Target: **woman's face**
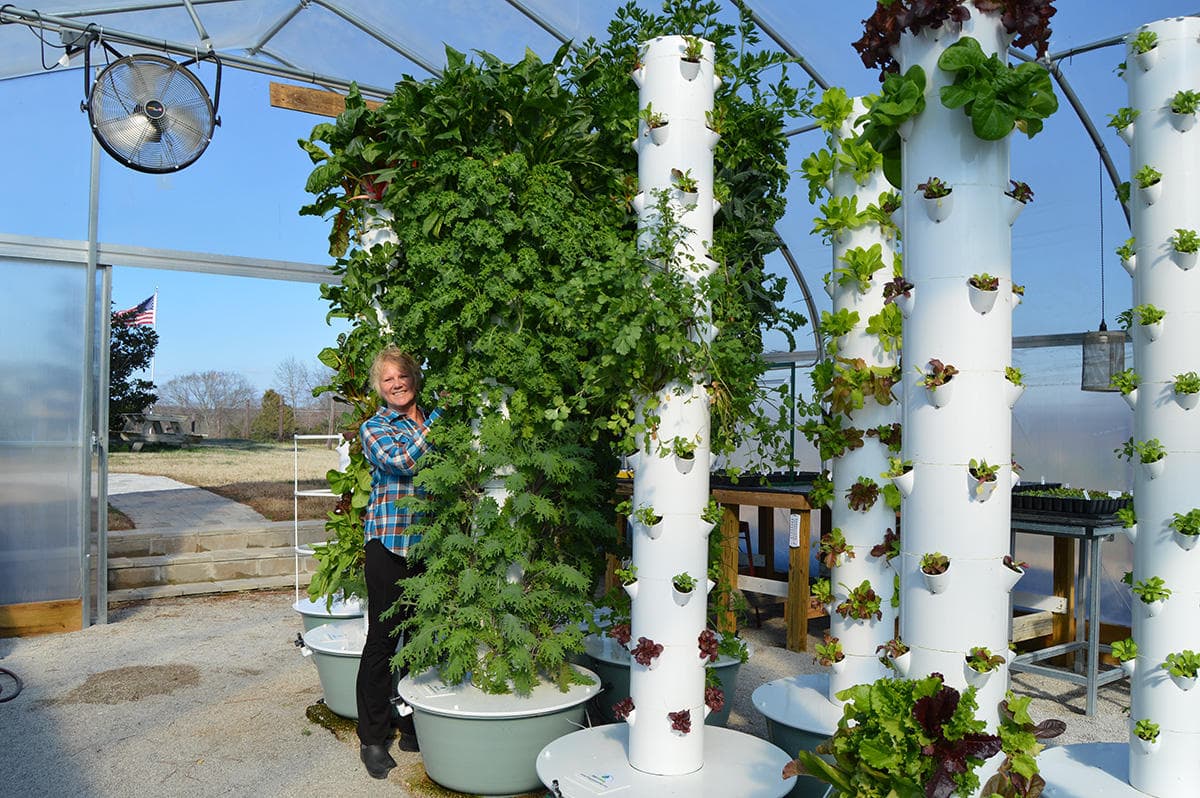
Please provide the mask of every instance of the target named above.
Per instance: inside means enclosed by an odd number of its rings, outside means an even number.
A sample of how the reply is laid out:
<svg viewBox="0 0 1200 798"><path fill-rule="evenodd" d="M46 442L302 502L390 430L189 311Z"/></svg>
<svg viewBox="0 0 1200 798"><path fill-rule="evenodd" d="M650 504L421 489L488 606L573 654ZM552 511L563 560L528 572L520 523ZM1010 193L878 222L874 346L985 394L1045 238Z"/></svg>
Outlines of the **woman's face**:
<svg viewBox="0 0 1200 798"><path fill-rule="evenodd" d="M393 363L385 362L381 368L379 381L381 396L388 408L403 415L409 415L414 411L416 400L416 394L412 377L406 372Z"/></svg>

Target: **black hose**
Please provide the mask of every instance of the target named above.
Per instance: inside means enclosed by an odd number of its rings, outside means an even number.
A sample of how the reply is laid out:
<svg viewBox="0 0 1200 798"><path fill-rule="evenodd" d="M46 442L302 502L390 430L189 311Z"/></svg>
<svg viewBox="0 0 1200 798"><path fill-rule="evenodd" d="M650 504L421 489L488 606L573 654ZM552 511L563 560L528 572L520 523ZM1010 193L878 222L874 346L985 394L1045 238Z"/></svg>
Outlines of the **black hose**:
<svg viewBox="0 0 1200 798"><path fill-rule="evenodd" d="M15 699L20 693L23 687L22 680L14 673L4 668L0 668L0 674L9 678L15 683L15 690L9 695L5 694L4 687L4 682L0 679L0 703L4 703Z"/></svg>

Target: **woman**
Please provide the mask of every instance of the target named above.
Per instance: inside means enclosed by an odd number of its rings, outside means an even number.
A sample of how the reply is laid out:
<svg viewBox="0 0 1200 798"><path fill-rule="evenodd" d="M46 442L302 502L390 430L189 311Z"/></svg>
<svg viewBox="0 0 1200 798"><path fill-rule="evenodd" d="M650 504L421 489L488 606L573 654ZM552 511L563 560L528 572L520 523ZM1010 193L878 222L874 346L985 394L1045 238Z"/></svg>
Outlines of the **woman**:
<svg viewBox="0 0 1200 798"><path fill-rule="evenodd" d="M380 618L402 595L398 582L416 573L416 567L408 565L407 552L421 537L407 532L413 521L413 510L396 506L396 500L421 493L412 483L419 458L431 448L427 440L429 427L441 413L437 410L427 413L415 403L424 379L415 358L391 345L376 355L370 370L370 384L385 404L359 428L363 451L372 468L372 488L370 502L364 514L365 566L370 623L357 677L358 734L360 741L360 756L370 776L382 780L396 763L388 752L390 735L392 678L390 660L395 651L395 633L400 624L412 614L406 607L387 619ZM419 751L411 714L400 719L398 748L405 751Z"/></svg>

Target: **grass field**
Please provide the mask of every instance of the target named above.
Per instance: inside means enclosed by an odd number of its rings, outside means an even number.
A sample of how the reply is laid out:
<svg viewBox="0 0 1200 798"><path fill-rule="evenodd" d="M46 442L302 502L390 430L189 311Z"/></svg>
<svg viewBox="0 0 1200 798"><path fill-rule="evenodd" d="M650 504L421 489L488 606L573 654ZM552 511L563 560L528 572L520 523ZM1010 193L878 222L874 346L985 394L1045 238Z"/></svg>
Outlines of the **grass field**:
<svg viewBox="0 0 1200 798"><path fill-rule="evenodd" d="M292 520L293 514L294 473L299 475L299 489L326 488L326 471L337 467L337 452L325 447L326 441L301 441L295 454L291 443L267 443L239 440L212 440L184 448L153 451L110 453L109 473L132 473L163 476L206 489L251 507L269 519L276 521ZM299 501L299 519L323 519L336 501L331 498L302 497Z"/></svg>

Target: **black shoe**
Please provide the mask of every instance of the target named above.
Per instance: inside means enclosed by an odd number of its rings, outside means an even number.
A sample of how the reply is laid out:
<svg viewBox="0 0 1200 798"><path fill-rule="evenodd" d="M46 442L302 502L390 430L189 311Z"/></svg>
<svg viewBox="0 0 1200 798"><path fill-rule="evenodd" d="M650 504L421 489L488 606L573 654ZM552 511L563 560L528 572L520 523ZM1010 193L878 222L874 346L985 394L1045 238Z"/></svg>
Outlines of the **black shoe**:
<svg viewBox="0 0 1200 798"><path fill-rule="evenodd" d="M418 740L415 734L401 732L398 736L397 746L399 750L406 752L419 752L420 748Z"/></svg>
<svg viewBox="0 0 1200 798"><path fill-rule="evenodd" d="M371 777L377 779L385 779L390 769L396 767L396 763L389 753L385 744L376 744L370 745L360 744L360 757Z"/></svg>

